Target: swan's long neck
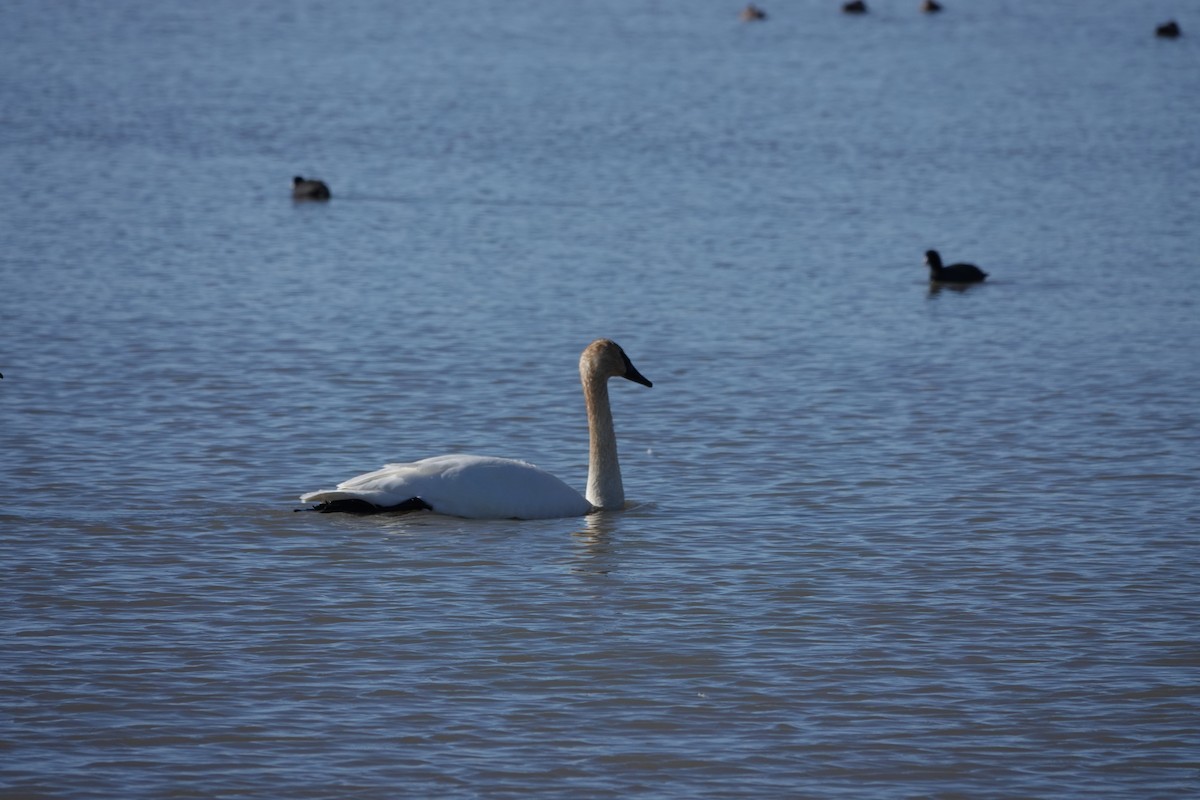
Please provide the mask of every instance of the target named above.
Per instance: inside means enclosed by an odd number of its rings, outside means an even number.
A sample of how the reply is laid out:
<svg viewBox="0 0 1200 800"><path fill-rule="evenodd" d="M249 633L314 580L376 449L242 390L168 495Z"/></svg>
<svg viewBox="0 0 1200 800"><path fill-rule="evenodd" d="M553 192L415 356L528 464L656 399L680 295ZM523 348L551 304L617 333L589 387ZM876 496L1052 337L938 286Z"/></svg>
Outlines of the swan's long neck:
<svg viewBox="0 0 1200 800"><path fill-rule="evenodd" d="M589 450L589 465L586 498L593 506L602 509L621 509L624 505L624 494L618 459L617 446L608 394L607 377L595 374L583 374L583 386L588 417L590 439Z"/></svg>

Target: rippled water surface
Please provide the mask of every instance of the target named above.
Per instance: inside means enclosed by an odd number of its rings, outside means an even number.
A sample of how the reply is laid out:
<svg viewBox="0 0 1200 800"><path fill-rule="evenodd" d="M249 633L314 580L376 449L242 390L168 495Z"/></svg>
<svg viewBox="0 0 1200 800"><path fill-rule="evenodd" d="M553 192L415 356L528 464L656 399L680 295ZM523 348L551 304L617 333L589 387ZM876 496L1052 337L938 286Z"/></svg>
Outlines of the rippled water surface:
<svg viewBox="0 0 1200 800"><path fill-rule="evenodd" d="M737 3L546 2L15 3L0 10L0 220L0 547L0 795L7 797L1183 797L1200 787L1200 616L1195 603L1200 565L1200 232L1200 18L1181 17L1182 39L1154 39L1172 3L948 1L938 17L880 0L864 18L842 16L835 1L769 4L766 24L739 24ZM425 515L357 517L295 513L298 496L387 462L461 451L526 458L583 488L588 441L575 360L594 337L616 338L655 387L612 386L629 510L569 520L480 522ZM921 258L931 246L992 273L982 286L931 291ZM331 203L293 204L288 186L295 173L327 179Z"/></svg>

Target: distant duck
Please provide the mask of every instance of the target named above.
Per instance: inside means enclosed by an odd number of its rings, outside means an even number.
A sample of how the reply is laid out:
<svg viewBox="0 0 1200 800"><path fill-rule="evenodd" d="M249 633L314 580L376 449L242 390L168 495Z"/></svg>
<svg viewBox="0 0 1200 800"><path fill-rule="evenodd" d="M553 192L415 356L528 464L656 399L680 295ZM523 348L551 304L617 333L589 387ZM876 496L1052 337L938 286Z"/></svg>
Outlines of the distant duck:
<svg viewBox="0 0 1200 800"><path fill-rule="evenodd" d="M849 14L862 14L867 13L868 9L864 0L852 0L843 4L842 9L843 12Z"/></svg>
<svg viewBox="0 0 1200 800"><path fill-rule="evenodd" d="M315 179L306 179L301 176L294 176L293 181L293 198L299 200L327 200L331 198L331 193L328 187L323 181Z"/></svg>
<svg viewBox="0 0 1200 800"><path fill-rule="evenodd" d="M1160 38L1177 38L1181 35L1181 31L1180 27L1176 21L1172 20L1160 25L1156 29L1156 36Z"/></svg>
<svg viewBox="0 0 1200 800"><path fill-rule="evenodd" d="M973 264L959 263L944 267L939 253L935 250L928 250L926 254L926 263L930 269L930 282L951 283L972 283L983 282L989 275Z"/></svg>
<svg viewBox="0 0 1200 800"><path fill-rule="evenodd" d="M766 20L767 16L766 12L751 2L741 11L740 16L741 21L745 22Z"/></svg>
<svg viewBox="0 0 1200 800"><path fill-rule="evenodd" d="M942 11L942 6L935 0L924 0L921 5L920 10L925 13L934 13Z"/></svg>

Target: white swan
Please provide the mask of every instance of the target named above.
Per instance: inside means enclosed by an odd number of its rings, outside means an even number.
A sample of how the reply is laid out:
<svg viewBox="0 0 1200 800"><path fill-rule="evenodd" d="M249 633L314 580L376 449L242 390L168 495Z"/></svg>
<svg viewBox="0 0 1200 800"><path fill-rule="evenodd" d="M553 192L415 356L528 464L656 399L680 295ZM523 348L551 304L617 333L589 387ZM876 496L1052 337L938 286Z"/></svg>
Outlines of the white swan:
<svg viewBox="0 0 1200 800"><path fill-rule="evenodd" d="M589 464L586 497L549 473L529 463L518 460L470 455L443 455L409 463L395 463L340 483L336 489L308 493L299 497L302 502L319 504L314 510L360 513L424 510L459 517L482 519L536 519L581 516L596 510L622 509L625 502L607 386L609 377L622 377L649 387L653 384L639 373L619 345L608 339L597 339L582 352L579 364L589 423Z"/></svg>

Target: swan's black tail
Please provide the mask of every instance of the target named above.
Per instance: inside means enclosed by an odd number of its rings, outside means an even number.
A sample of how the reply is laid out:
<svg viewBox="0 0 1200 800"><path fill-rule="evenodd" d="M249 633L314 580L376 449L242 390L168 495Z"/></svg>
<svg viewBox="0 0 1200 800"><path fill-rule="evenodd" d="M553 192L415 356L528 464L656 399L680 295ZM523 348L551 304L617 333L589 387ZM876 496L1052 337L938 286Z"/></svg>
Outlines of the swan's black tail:
<svg viewBox="0 0 1200 800"><path fill-rule="evenodd" d="M417 496L395 505L389 506L380 506L358 498L351 498L334 500L318 504L305 509L294 509L298 511L313 511L321 513L346 513L360 515L409 512L432 510L431 506Z"/></svg>

